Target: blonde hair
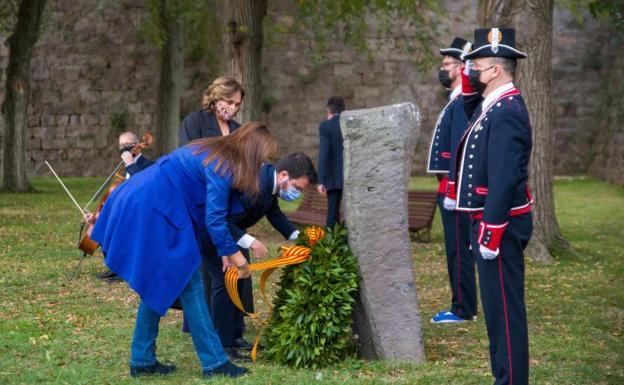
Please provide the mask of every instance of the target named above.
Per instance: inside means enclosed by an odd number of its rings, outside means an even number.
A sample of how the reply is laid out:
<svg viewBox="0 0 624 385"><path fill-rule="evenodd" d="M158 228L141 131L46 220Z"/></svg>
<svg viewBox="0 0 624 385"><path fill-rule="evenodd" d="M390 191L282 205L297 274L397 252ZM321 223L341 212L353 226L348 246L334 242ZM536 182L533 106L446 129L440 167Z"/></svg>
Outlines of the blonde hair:
<svg viewBox="0 0 624 385"><path fill-rule="evenodd" d="M245 92L240 82L234 78L229 76L223 76L214 80L212 84L204 91L202 98L202 108L210 112L214 112L216 102L223 99L233 99L237 92L241 92L241 100L245 97Z"/></svg>
<svg viewBox="0 0 624 385"><path fill-rule="evenodd" d="M245 193L252 195L257 195L259 191L259 183L258 178L261 165L276 153L277 147L277 140L269 131L265 124L255 121L246 123L230 135L198 139L188 144L195 146L194 154L209 153L202 163L206 166L216 160L214 170L222 176L231 173L233 177L233 187Z"/></svg>

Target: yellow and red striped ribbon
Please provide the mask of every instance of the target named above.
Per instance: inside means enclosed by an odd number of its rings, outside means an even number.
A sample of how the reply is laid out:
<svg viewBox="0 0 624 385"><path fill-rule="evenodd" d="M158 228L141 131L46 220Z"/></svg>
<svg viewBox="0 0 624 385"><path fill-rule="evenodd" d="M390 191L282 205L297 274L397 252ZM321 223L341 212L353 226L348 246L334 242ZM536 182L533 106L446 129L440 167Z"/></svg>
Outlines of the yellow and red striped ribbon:
<svg viewBox="0 0 624 385"><path fill-rule="evenodd" d="M296 245L288 247L281 246L281 253L278 258L258 263L250 264L250 271L263 271L260 278L259 289L262 296L270 308L269 314L273 307L265 294L266 284L269 277L277 268L285 266L299 264L309 259L313 247L324 235L324 230L319 227L308 227L304 231L308 239L308 244L310 247ZM253 313L247 312L242 304L238 290L237 282L239 278L237 268L230 268L225 275L225 281L226 289L234 305L243 312L247 314L253 319L259 319L258 313ZM261 333L259 333L251 353L251 359L255 362L257 358L257 349Z"/></svg>

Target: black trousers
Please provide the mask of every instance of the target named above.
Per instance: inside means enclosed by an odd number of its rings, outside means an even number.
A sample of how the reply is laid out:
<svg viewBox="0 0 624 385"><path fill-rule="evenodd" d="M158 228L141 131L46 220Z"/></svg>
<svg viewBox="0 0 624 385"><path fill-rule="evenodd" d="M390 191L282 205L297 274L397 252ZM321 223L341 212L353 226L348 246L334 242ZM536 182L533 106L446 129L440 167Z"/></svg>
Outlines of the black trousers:
<svg viewBox="0 0 624 385"><path fill-rule="evenodd" d="M234 340L238 338L242 338L245 328L244 315L232 302L227 292L225 285L225 274L222 270L222 261L220 257L214 255L211 257L204 256L204 260L200 268L204 281L206 296L212 316L212 321L224 347L234 346ZM248 312L254 312L252 286L251 278L238 280L238 289L242 304ZM248 261L249 261L249 250L240 248Z"/></svg>
<svg viewBox="0 0 624 385"><path fill-rule="evenodd" d="M326 221L326 227L331 228L337 223L340 223L340 212L342 196L343 189L333 189L327 191L327 199L328 207Z"/></svg>
<svg viewBox="0 0 624 385"><path fill-rule="evenodd" d="M470 249L470 230L471 218L469 213L456 211L456 210L451 211L444 209L443 204L445 194L438 194L438 201L444 232L445 247L447 260L447 268L452 295L451 308L451 312L457 316L466 319L472 319L477 313L477 296L475 266L475 261L472 253Z"/></svg>
<svg viewBox="0 0 624 385"><path fill-rule="evenodd" d="M527 318L524 296L524 276L525 270L523 252L531 236L533 228L531 212L511 218L501 240L500 253L495 259L489 260L484 259L480 254L477 240L478 236L479 220L473 220L471 231L471 242L478 269L481 297L490 345L490 356L492 373L495 378L495 385L528 385L529 371L528 333Z"/></svg>

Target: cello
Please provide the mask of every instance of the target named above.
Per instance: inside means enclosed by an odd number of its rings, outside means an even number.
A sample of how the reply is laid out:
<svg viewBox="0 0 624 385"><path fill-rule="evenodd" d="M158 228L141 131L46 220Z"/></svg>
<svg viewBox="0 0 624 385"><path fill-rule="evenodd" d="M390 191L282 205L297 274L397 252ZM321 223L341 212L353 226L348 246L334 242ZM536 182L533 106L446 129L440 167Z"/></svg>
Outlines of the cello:
<svg viewBox="0 0 624 385"><path fill-rule="evenodd" d="M108 184L108 189L101 199L97 206L95 211L87 221L82 223L80 233L80 239L78 247L85 255L93 255L99 244L90 238L92 232L98 217L107 199L110 195L121 183L125 181L125 172L124 161L122 160L107 179L90 200L85 207L86 208L102 191ZM135 145L130 151L133 157L141 153L142 150L148 147L152 144L153 138L150 133L145 133L142 138L142 141ZM86 225L86 231L83 231Z"/></svg>

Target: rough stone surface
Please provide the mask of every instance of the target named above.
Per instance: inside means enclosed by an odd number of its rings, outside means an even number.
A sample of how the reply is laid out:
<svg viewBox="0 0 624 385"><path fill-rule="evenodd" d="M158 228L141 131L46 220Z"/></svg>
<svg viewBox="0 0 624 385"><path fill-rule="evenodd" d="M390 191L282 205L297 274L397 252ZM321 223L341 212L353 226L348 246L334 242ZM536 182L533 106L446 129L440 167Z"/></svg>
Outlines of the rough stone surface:
<svg viewBox="0 0 624 385"><path fill-rule="evenodd" d="M418 303L408 230L407 205L408 184L416 141L420 133L421 113L414 103L403 103L388 106L344 112L341 116L341 128L344 139L345 184L344 191L346 218L349 229L349 245L358 258L361 276L360 289L355 321L355 330L359 337L361 355L365 357L418 362L424 360L424 355Z"/></svg>

